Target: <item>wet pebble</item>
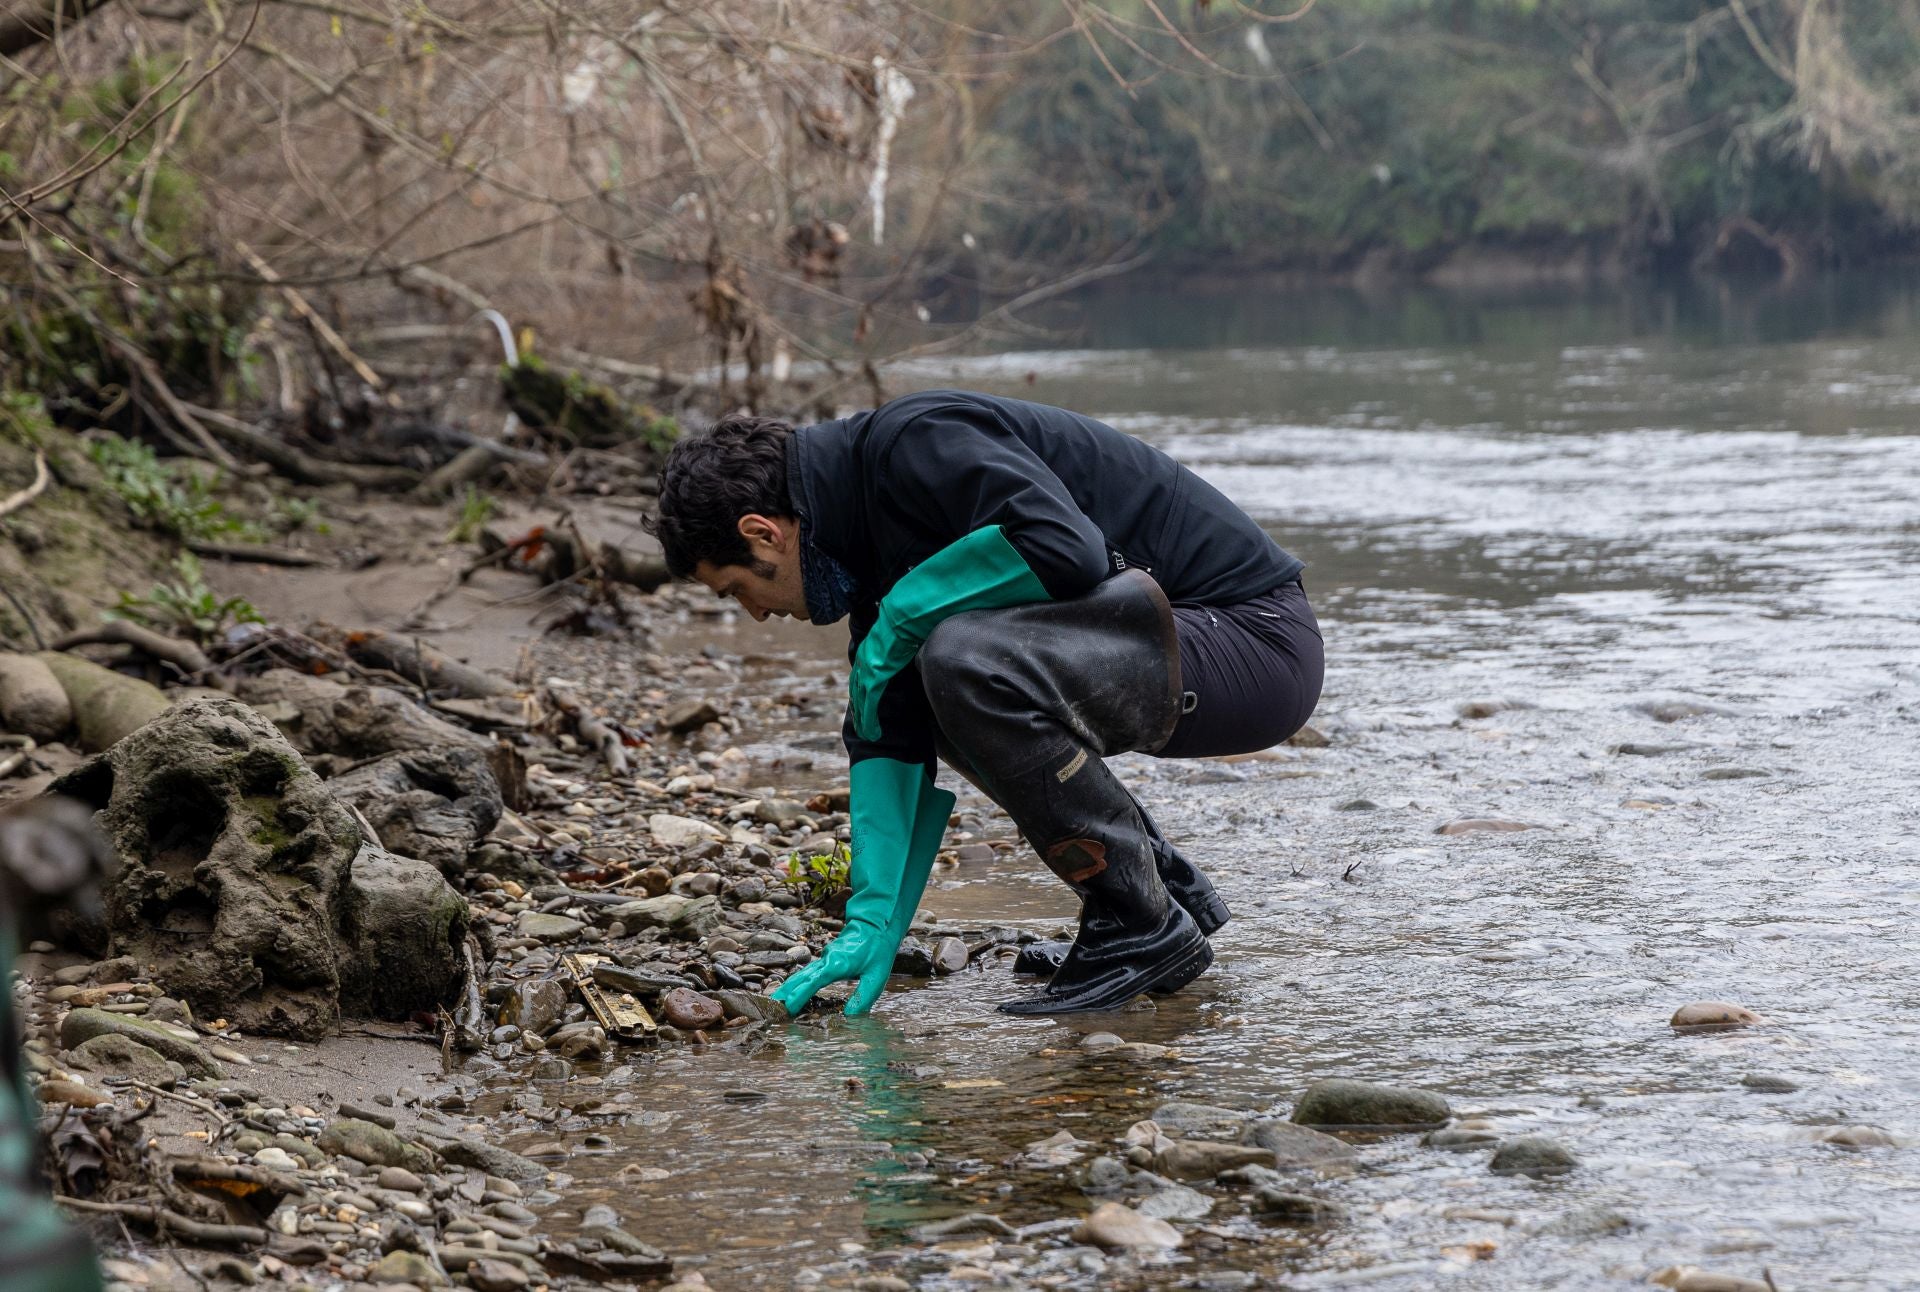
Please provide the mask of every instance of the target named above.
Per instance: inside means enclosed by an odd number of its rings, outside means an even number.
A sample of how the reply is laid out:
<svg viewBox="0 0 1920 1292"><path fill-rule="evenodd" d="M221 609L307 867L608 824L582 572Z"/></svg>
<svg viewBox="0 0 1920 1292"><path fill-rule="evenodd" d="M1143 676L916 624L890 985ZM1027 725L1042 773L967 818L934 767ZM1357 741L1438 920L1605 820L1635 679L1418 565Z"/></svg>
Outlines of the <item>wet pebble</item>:
<svg viewBox="0 0 1920 1292"><path fill-rule="evenodd" d="M1653 1284L1670 1289L1674 1292L1774 1292L1773 1285L1769 1282L1731 1275L1704 1271L1691 1267L1669 1267L1654 1274L1650 1280Z"/></svg>
<svg viewBox="0 0 1920 1292"><path fill-rule="evenodd" d="M1490 818L1462 818L1444 824L1436 828L1435 834L1454 836L1478 833L1504 833L1519 832L1538 828L1526 823L1509 820Z"/></svg>
<svg viewBox="0 0 1920 1292"><path fill-rule="evenodd" d="M1110 1248L1173 1249L1182 1246L1184 1241L1179 1231L1163 1220L1147 1217L1118 1202L1103 1202L1097 1206L1073 1232L1074 1241Z"/></svg>
<svg viewBox="0 0 1920 1292"><path fill-rule="evenodd" d="M1224 1171L1249 1165L1272 1165L1275 1157L1271 1151L1255 1145L1233 1144L1207 1140L1177 1140L1169 1143L1153 1154L1152 1163L1155 1172L1176 1179L1202 1179L1214 1177Z"/></svg>
<svg viewBox="0 0 1920 1292"><path fill-rule="evenodd" d="M1570 1172L1578 1166L1578 1160L1570 1150L1551 1138L1540 1136L1523 1136L1502 1142L1493 1155L1488 1168L1496 1174L1522 1174L1537 1178Z"/></svg>
<svg viewBox="0 0 1920 1292"><path fill-rule="evenodd" d="M1315 1224L1328 1223L1346 1217L1347 1209L1340 1204L1305 1194L1265 1186L1256 1192L1251 1205L1252 1210L1264 1218L1299 1224Z"/></svg>
<svg viewBox="0 0 1920 1292"><path fill-rule="evenodd" d="M1336 1078L1316 1082L1302 1095L1290 1118L1293 1123L1310 1126L1379 1127L1431 1129L1451 1119L1451 1107L1442 1096L1428 1091L1349 1079Z"/></svg>
<svg viewBox="0 0 1920 1292"><path fill-rule="evenodd" d="M1678 1030L1715 1030L1736 1028L1764 1022L1761 1016L1740 1005L1717 1001L1702 1001L1681 1006L1671 1017L1669 1025Z"/></svg>
<svg viewBox="0 0 1920 1292"><path fill-rule="evenodd" d="M721 1004L687 988L675 988L661 995L661 1012L668 1023L685 1031L705 1030L717 1026L725 1015Z"/></svg>
<svg viewBox="0 0 1920 1292"><path fill-rule="evenodd" d="M1899 1142L1892 1134L1882 1128L1868 1125L1847 1125L1827 1128L1818 1134L1816 1142L1851 1149L1859 1149L1875 1147L1897 1147Z"/></svg>
<svg viewBox="0 0 1920 1292"><path fill-rule="evenodd" d="M1749 1074L1742 1078L1741 1084L1749 1090L1762 1093L1790 1093L1799 1091L1802 1087L1792 1080L1779 1076L1763 1074Z"/></svg>

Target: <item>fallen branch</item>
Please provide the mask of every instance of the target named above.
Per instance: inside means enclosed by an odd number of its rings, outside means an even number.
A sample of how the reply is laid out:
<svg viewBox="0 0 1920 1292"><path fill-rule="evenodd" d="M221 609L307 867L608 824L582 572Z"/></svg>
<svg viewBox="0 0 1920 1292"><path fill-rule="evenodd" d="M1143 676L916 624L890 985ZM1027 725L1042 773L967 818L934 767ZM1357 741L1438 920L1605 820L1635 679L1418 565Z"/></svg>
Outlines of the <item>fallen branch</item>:
<svg viewBox="0 0 1920 1292"><path fill-rule="evenodd" d="M35 451L35 478L27 487L12 494L0 501L0 519L26 506L45 491L51 480L44 452Z"/></svg>
<svg viewBox="0 0 1920 1292"><path fill-rule="evenodd" d="M77 646L93 644L117 644L131 646L191 676L205 673L212 666L208 658L195 644L166 636L126 620L107 620L96 627L70 633L55 641L50 649L65 652Z"/></svg>
<svg viewBox="0 0 1920 1292"><path fill-rule="evenodd" d="M230 560L299 568L319 566L326 563L325 558L309 553L274 546L203 541L190 541L185 544L189 550L198 555Z"/></svg>
<svg viewBox="0 0 1920 1292"><path fill-rule="evenodd" d="M343 642L347 655L360 664L385 670L425 691L449 692L474 698L514 695L516 688L504 679L452 659L431 646L377 630L345 632Z"/></svg>
<svg viewBox="0 0 1920 1292"><path fill-rule="evenodd" d="M597 749L613 775L626 776L631 770L619 732L602 719L593 714L576 698L550 689L547 694L550 701L573 722L578 735L584 742Z"/></svg>
<svg viewBox="0 0 1920 1292"><path fill-rule="evenodd" d="M226 442L244 450L295 481L316 485L347 483L369 489L403 489L418 482L419 474L411 468L338 463L315 458L269 436L258 426L217 410L191 405L182 406Z"/></svg>
<svg viewBox="0 0 1920 1292"><path fill-rule="evenodd" d="M217 1245L260 1246L269 1240L265 1229L247 1226L215 1224L193 1220L168 1209L152 1205L95 1202L64 1196L55 1196L54 1201L60 1205L83 1211L116 1215L143 1222L162 1235L172 1233L193 1241Z"/></svg>

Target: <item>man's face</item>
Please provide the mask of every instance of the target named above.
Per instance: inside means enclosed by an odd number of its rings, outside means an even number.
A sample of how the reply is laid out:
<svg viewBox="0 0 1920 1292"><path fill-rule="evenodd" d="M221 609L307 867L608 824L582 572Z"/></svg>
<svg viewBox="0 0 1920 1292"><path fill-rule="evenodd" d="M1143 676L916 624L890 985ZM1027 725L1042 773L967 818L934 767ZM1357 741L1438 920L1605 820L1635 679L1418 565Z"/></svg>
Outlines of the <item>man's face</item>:
<svg viewBox="0 0 1920 1292"><path fill-rule="evenodd" d="M793 518L749 515L738 520L739 531L749 546L749 562L717 566L703 560L693 571L694 578L723 598L732 597L755 621L764 621L771 615L791 617L803 622L810 621L802 580L797 523Z"/></svg>

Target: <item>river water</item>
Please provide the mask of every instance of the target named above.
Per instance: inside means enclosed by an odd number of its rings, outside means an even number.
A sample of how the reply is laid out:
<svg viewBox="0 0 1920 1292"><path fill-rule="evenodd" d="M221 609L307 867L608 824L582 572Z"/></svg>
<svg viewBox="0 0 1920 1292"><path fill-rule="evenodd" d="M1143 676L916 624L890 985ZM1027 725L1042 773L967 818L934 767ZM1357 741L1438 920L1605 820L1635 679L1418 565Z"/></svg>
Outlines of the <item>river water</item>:
<svg viewBox="0 0 1920 1292"><path fill-rule="evenodd" d="M889 993L872 1019L796 1025L757 1050L667 1054L630 1075L657 1113L611 1129L616 1151L570 1162L579 1197L614 1202L640 1233L679 1253L703 1253L716 1288L853 1284L852 1248L915 1286L1629 1288L1670 1264L1774 1280L1780 1289L1920 1287L1920 818L1914 787L1920 711L1920 289L1884 279L1771 289L1457 297L1110 292L1075 304L1082 331L1066 345L917 365L910 381L994 389L1083 409L1157 444L1216 483L1303 559L1329 648L1328 685L1315 723L1330 743L1233 762L1118 760L1167 829L1214 875L1236 911L1209 976L1149 1011L1054 1021L1013 1021L992 1008L1021 987L997 964ZM1444 1153L1405 1135L1360 1142L1359 1170L1302 1186L1351 1209L1346 1221L1313 1229L1258 1223L1227 1188L1181 1252L1157 1263L1097 1259L1034 1237L1029 1258L974 1235L889 1265L913 1225L974 1210L1024 1225L1086 1210L1069 1168L1007 1165L1030 1143L1066 1129L1101 1153L1167 1099L1284 1113L1309 1082L1345 1075L1433 1088L1506 1134L1550 1134L1580 1156L1578 1171L1547 1183L1489 1174L1486 1152ZM939 870L925 908L949 920L1053 928L1071 917L1072 900L1029 856ZM749 688L822 684L845 646L839 631L773 630L742 620L698 629L718 650L746 658ZM789 788L825 785L843 770L827 724L758 734ZM1676 1035L1667 1018L1693 1000L1734 1000L1769 1020L1737 1034ZM1150 1061L1076 1048L1093 1029L1175 1048ZM1895 1142L1858 1150L1818 1142L1832 1126L1881 1127ZM1443 836L1437 827L1470 816L1526 823L1524 832ZM1752 1090L1749 1076L1787 1078L1791 1093ZM1485 719L1460 716L1469 701L1509 705ZM1010 833L972 796L985 836Z"/></svg>

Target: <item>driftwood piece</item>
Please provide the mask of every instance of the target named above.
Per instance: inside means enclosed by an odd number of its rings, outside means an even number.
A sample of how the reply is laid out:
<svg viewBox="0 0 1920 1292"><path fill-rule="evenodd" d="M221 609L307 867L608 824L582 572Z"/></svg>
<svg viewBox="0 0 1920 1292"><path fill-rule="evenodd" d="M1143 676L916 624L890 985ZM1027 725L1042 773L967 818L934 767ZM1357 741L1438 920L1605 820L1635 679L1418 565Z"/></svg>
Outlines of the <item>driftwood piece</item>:
<svg viewBox="0 0 1920 1292"><path fill-rule="evenodd" d="M517 689L505 679L454 660L436 649L417 640L375 630L345 632L342 642L349 657L360 664L385 670L430 692L449 693L475 698L513 695Z"/></svg>
<svg viewBox="0 0 1920 1292"><path fill-rule="evenodd" d="M155 659L169 664L190 677L205 673L212 665L202 649L192 643L167 636L126 620L107 620L95 627L67 634L54 642L49 649L56 651L66 651L81 645L98 644L115 644L132 646Z"/></svg>
<svg viewBox="0 0 1920 1292"><path fill-rule="evenodd" d="M652 592L672 579L663 555L634 553L605 542L593 542L580 533L577 527L570 524L564 527L549 527L545 534L545 541L551 553L546 569L548 582L561 582L588 570L604 579Z"/></svg>
<svg viewBox="0 0 1920 1292"><path fill-rule="evenodd" d="M615 728L591 712L576 697L549 688L547 697L551 703L571 720L579 737L586 743L597 749L613 775L626 776L630 769L622 738Z"/></svg>

